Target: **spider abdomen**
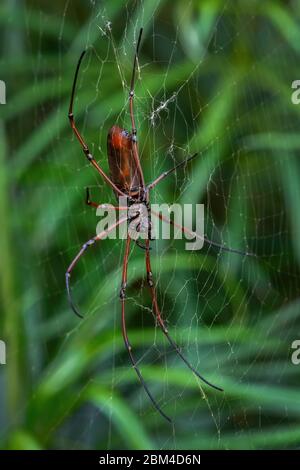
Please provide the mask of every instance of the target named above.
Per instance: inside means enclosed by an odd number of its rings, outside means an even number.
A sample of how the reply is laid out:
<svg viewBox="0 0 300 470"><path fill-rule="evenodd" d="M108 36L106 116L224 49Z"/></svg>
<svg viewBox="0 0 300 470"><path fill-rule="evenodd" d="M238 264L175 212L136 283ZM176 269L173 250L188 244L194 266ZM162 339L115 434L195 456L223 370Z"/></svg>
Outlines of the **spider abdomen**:
<svg viewBox="0 0 300 470"><path fill-rule="evenodd" d="M117 126L112 126L108 133L107 142L108 161L109 165L111 178L115 185L126 194L133 196L136 194L141 186L139 175L133 154L133 145L132 134L125 130Z"/></svg>

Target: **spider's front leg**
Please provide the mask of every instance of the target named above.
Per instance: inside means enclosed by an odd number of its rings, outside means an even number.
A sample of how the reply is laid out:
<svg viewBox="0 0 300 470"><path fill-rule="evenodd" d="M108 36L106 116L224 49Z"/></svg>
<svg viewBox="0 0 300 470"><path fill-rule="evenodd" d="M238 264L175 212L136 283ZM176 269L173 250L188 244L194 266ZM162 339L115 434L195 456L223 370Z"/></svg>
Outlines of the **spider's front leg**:
<svg viewBox="0 0 300 470"><path fill-rule="evenodd" d="M69 303L71 307L74 312L78 317L83 318L82 314L79 311L74 302L71 294L70 283L71 274L74 268L81 257L86 251L88 247L94 245L96 241L103 239L106 235L112 231L117 227L127 221L127 216L126 216L110 226L108 229L103 231L83 244L82 248L80 250L71 263L68 268L65 275L66 281L66 286L68 297Z"/></svg>
<svg viewBox="0 0 300 470"><path fill-rule="evenodd" d="M158 184L168 176L179 168L185 165L198 156L198 153L195 153L190 157L179 163L170 169L164 172L153 181L147 185L147 189L148 191L151 190Z"/></svg>
<svg viewBox="0 0 300 470"><path fill-rule="evenodd" d="M103 203L105 204L98 203L91 201L90 196L90 191L88 187L86 189L86 196L85 201L86 205L87 205L98 208L107 209L113 209L116 211L127 211L129 207L125 206L113 206Z"/></svg>
<svg viewBox="0 0 300 470"><path fill-rule="evenodd" d="M69 108L68 116L71 127L75 135L78 140L85 155L88 160L101 175L104 179L108 185L110 185L115 192L121 196L126 196L113 182L106 174L98 164L90 151L88 146L81 135L77 128L74 117L73 110L73 106L76 87L77 80L80 67L81 63L86 51L83 51L80 57L76 69L72 89Z"/></svg>

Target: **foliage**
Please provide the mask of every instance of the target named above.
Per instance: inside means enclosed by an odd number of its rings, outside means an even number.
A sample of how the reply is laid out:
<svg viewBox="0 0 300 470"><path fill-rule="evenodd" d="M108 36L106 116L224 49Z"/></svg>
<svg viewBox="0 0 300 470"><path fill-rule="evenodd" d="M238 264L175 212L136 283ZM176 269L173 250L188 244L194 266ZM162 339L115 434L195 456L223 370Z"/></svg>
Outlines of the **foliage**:
<svg viewBox="0 0 300 470"><path fill-rule="evenodd" d="M8 354L6 366L0 366L1 448L27 449L52 448L140 449L171 448L217 449L298 448L300 435L299 368L291 363L291 345L299 331L299 304L300 224L299 107L291 103L291 82L298 78L299 32L299 1L179 1L110 2L6 1L0 7L2 53L0 76L7 84L7 105L1 105L0 149L1 301L0 338L6 341ZM183 243L162 240L154 244L152 255L161 304L171 331L192 363L209 379L226 389L223 395L201 386L171 351L151 317L149 295L144 292L144 253L136 247L129 263L130 296L127 302L128 329L144 376L164 410L175 419L174 430L155 413L130 366L121 335L119 291L123 243L107 240L92 248L73 273L73 292L86 317L82 322L73 316L67 303L63 273L84 242L92 236L97 219L93 210L84 205L84 187L89 186L96 201L113 202L113 195L88 164L70 130L67 115L71 84L78 55L88 45L91 49L82 68L75 107L77 121L98 160L106 167L106 132L114 122L129 127L127 97L134 43L140 24L145 27L136 92L136 104L142 162L147 182L191 152L199 151L199 158L182 172L160 184L154 202L205 202L208 209L207 232L210 238L242 250L251 249L258 258L233 255L206 247L198 253L185 252ZM166 107L151 120L151 113L165 102Z"/></svg>

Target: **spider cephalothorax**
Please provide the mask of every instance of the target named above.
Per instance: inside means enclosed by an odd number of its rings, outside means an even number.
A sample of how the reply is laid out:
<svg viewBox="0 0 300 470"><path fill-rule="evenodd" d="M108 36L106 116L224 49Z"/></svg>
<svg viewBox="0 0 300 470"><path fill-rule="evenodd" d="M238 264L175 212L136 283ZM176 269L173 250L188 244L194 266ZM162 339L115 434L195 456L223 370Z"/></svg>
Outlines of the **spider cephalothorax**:
<svg viewBox="0 0 300 470"><path fill-rule="evenodd" d="M87 158L113 190L116 196L125 198L126 206L119 206L114 209L122 214L117 221L84 244L68 268L66 274L66 283L69 300L74 311L78 316L82 317L72 299L69 284L72 270L87 248L103 238L119 226L126 223L128 227L124 258L120 295L122 308L122 331L125 345L133 367L141 383L157 411L166 419L171 422L170 418L166 415L153 397L143 378L133 354L126 329L125 308L127 281L127 270L131 241L135 241L140 247L145 249L145 257L147 280L151 295L153 309L157 323L172 347L181 359L198 378L211 387L222 392L220 387L214 385L201 376L185 357L178 346L169 334L159 308L156 293L156 289L151 268L150 252L151 230L151 217L157 217L164 222L175 226L185 233L200 238L197 234L185 227L174 223L168 218L151 210L150 203L150 192L155 186L178 168L185 165L198 154L193 155L159 176L151 184L145 185L143 173L139 157L137 141L137 132L135 124L133 108L135 74L138 54L142 33L142 28L138 38L129 93L129 101L131 124L131 133L115 125L108 131L107 145L110 176L105 173L94 158L75 124L73 112L73 104L78 73L85 51L81 55L76 68L72 90L69 111L69 118L71 126ZM202 240L220 249L246 255L240 251L227 248L202 236ZM91 201L88 189L86 203L94 207L99 207L97 203ZM141 244L139 240L141 233L146 244ZM129 230L134 227L135 234Z"/></svg>

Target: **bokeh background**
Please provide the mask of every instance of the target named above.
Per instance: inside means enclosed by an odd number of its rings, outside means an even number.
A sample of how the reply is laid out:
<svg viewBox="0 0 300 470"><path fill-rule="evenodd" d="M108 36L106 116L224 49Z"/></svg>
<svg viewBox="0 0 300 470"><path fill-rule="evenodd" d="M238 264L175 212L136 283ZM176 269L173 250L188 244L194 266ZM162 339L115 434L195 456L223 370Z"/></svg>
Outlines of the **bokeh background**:
<svg viewBox="0 0 300 470"><path fill-rule="evenodd" d="M1 37L0 79L7 84L7 104L0 106L0 268L1 302L0 337L7 345L7 365L0 365L0 440L2 448L25 449L53 448L66 449L233 449L298 448L300 440L299 366L292 364L292 342L299 339L300 187L300 106L292 103L292 82L300 78L300 1L211 0L191 1L47 1L3 0L0 7ZM80 75L75 105L77 121L99 163L106 169L106 132L114 123L129 128L128 91L134 48L140 26L144 27L136 89L136 108L142 164L147 182L197 150L199 158L161 184L153 196L153 202L205 203L206 236L224 245L255 253L256 257L226 253L207 244L200 252L185 251L183 241L159 240L153 244L152 257L160 304L170 330L191 362L206 377L226 389L223 394L203 386L178 359L153 321L150 298L145 285L144 252L136 247L130 257L127 317L129 334L144 377L163 410L175 419L174 429L155 412L137 380L126 353L121 336L119 290L124 243L107 239L91 249L77 266L72 279L73 293L86 318L81 321L73 315L67 303L64 281L65 270L84 242L94 235L98 219L93 209L84 205L85 189L88 185L96 202L114 202L114 196L86 161L70 129L67 117L68 103L75 66L82 49L89 47Z"/></svg>

